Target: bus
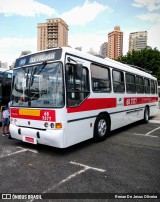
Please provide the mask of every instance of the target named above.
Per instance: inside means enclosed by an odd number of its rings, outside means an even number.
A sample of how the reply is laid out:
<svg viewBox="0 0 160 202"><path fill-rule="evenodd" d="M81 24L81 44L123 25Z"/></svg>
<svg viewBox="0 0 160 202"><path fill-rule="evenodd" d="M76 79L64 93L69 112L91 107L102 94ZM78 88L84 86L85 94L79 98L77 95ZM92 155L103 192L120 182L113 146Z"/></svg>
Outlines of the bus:
<svg viewBox="0 0 160 202"><path fill-rule="evenodd" d="M2 106L10 101L11 87L12 82L12 78L13 70L7 70L3 68L0 68L0 110ZM1 110L0 113L0 122L2 122Z"/></svg>
<svg viewBox="0 0 160 202"><path fill-rule="evenodd" d="M107 58L103 59L68 47L61 47L47 50L21 57L16 60L13 72L12 95L11 118L10 129L11 137L22 141L34 144L42 144L60 148L66 148L70 146L92 138L96 141L101 141L106 139L111 131L140 120L148 122L149 117L155 115L158 111L158 102L157 79L149 73Z"/></svg>

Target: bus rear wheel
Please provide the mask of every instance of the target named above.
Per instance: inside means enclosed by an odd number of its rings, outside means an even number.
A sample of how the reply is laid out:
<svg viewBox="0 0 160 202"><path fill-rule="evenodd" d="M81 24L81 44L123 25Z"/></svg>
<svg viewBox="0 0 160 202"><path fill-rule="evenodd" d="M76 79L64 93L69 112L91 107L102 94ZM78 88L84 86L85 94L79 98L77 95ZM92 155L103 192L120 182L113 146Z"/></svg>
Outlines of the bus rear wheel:
<svg viewBox="0 0 160 202"><path fill-rule="evenodd" d="M98 142L105 140L107 137L108 135L109 137L110 127L110 122L108 117L107 119L107 116L103 114L100 114L97 118L95 122L94 131L94 139L97 143Z"/></svg>
<svg viewBox="0 0 160 202"><path fill-rule="evenodd" d="M145 107L144 113L144 117L143 121L144 123L148 123L149 119L149 107Z"/></svg>

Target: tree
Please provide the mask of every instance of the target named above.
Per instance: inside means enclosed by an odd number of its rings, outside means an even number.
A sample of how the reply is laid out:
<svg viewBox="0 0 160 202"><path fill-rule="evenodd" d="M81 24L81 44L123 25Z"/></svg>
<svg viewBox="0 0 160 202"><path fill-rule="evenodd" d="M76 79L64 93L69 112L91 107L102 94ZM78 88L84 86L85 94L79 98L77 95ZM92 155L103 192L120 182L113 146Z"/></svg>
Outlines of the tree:
<svg viewBox="0 0 160 202"><path fill-rule="evenodd" d="M157 48L151 49L153 48L146 48L139 51L135 51L134 49L131 53L127 53L127 55L118 58L117 61L119 61L123 63L137 66L147 70L153 73L152 74L152 75L156 76L160 82L160 52Z"/></svg>

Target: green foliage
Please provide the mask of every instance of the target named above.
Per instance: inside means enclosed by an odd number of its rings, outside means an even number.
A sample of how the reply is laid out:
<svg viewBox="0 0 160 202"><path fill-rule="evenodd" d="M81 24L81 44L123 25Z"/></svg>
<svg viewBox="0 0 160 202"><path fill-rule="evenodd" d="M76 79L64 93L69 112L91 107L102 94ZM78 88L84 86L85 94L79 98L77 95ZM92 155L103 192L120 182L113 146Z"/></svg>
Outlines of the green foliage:
<svg viewBox="0 0 160 202"><path fill-rule="evenodd" d="M131 53L127 53L127 55L118 58L117 61L127 64L138 66L142 68L152 72L152 75L156 76L160 82L160 52L157 48L151 49L153 48L145 48L147 49L143 49L139 51L137 51L133 50Z"/></svg>

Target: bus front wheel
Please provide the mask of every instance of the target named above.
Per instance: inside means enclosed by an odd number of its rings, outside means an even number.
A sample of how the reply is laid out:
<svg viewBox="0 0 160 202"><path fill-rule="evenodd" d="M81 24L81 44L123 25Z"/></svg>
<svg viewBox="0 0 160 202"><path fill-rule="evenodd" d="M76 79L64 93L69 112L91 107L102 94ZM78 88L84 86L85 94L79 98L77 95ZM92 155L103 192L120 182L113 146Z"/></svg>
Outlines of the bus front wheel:
<svg viewBox="0 0 160 202"><path fill-rule="evenodd" d="M109 134L110 130L110 123L109 119L106 115L102 114L100 114L97 118L95 122L94 131L94 139L97 143L98 142L105 140Z"/></svg>

